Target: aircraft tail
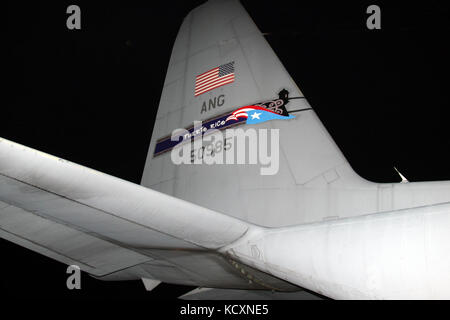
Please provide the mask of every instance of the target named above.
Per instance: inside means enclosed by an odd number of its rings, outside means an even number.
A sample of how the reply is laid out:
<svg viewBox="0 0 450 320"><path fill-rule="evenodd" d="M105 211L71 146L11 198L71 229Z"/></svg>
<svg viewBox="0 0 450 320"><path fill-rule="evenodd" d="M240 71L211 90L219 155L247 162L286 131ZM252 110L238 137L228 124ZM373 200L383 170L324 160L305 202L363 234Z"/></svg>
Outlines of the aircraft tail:
<svg viewBox="0 0 450 320"><path fill-rule="evenodd" d="M142 185L206 207L261 225L276 227L346 216L351 216L391 209L400 204L393 202L393 188L365 181L355 173L303 95L257 27L240 3L234 0L207 2L189 13L182 24L174 45L156 118L142 181ZM255 163L224 160L224 164L199 164L174 163L172 152L179 142L191 145L190 156L192 162L202 160L208 150L217 154L227 154L224 150L238 143L235 138L216 143L206 148L197 142L204 132L213 128L225 134L226 129L243 129L249 142L245 147L246 160L251 158L250 153L257 153ZM265 138L271 141L271 151L269 159L276 163L268 162L257 142ZM184 129L175 142L171 140L171 133L178 128ZM202 121L202 125L197 128L193 121ZM253 145L250 140L256 136Z"/></svg>

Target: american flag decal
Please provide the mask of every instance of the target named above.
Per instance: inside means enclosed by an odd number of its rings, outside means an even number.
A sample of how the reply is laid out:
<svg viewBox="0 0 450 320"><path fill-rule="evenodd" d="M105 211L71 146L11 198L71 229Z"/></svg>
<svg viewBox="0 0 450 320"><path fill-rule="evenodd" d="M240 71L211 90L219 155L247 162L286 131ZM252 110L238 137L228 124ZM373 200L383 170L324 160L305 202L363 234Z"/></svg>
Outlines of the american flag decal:
<svg viewBox="0 0 450 320"><path fill-rule="evenodd" d="M221 86L234 82L234 61L232 61L210 70L201 74L196 77L195 86L195 96L197 96Z"/></svg>

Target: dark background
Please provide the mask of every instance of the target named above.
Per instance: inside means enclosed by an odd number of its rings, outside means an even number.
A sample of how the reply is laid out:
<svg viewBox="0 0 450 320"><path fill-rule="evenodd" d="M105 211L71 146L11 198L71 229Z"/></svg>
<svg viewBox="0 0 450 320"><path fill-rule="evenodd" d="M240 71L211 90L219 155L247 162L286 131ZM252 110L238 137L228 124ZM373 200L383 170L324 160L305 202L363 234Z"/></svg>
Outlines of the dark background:
<svg viewBox="0 0 450 320"><path fill-rule="evenodd" d="M450 135L448 123L450 54L447 46L449 34L449 3L428 1L418 4L407 2L366 1L332 4L320 1L243 1L244 5L282 61L356 171L364 178L378 182L399 182L394 165L411 181L450 180ZM0 136L11 140L136 183L140 182L155 116L173 43L183 17L202 1L85 2L67 1L14 2L8 4L7 21L7 36L2 44L8 56L4 63L6 86L1 105ZM148 299L173 298L193 288L163 285L148 294L140 281L114 283L97 281L86 274L82 274L82 291L66 290L66 266L0 239L0 288L2 295L18 298L43 298L80 299L91 298ZM366 7L374 3L381 7L382 30L366 29ZM71 3L81 6L81 30L67 30L66 25L66 9Z"/></svg>

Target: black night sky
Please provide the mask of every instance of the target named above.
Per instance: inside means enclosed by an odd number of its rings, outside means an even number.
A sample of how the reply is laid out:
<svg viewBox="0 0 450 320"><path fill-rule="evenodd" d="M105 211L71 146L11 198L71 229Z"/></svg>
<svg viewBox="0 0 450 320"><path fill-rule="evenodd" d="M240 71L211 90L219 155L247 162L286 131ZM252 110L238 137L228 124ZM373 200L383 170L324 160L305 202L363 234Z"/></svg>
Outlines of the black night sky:
<svg viewBox="0 0 450 320"><path fill-rule="evenodd" d="M449 95L450 53L447 45L450 32L450 4L431 1L421 3L384 1L337 2L333 5L320 1L241 1L272 46L355 170L364 178L378 182L396 182L401 181L393 169L394 165L411 181L450 180L450 156ZM5 138L136 183L140 182L147 151L172 46L183 17L203 1L87 2L71 1L10 2L7 15L7 36L2 46L7 53L4 98L1 107L0 137ZM100 282L83 273L83 289L77 292L66 290L66 266L0 239L0 289L3 295L19 298L80 299L90 298L123 299L133 298L146 299L173 298L193 288L163 285L148 294L140 281L118 283ZM67 30L66 25L66 7L71 4L79 4L82 14L82 30ZM380 5L382 14L382 30L366 29L366 7L371 4Z"/></svg>

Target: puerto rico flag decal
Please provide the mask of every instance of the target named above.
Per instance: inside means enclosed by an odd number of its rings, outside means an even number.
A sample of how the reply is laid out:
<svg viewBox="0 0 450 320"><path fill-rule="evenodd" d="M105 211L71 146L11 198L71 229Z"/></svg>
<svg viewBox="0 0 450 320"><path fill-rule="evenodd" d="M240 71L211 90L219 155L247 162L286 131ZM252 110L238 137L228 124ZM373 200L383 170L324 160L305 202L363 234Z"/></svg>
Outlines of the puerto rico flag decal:
<svg viewBox="0 0 450 320"><path fill-rule="evenodd" d="M252 105L248 106L242 107L236 110L228 117L227 116L226 122L233 120L246 119L246 124L255 124L271 120L280 119L290 119L295 117L291 115L282 115L273 111L260 106Z"/></svg>
<svg viewBox="0 0 450 320"><path fill-rule="evenodd" d="M271 120L282 120L296 118L286 110L285 106L289 100L285 98L281 98L260 103L237 108L232 112L229 111L206 120L202 121L201 128L197 128L191 125L185 129L189 132L177 140L173 141L170 134L157 140L153 156L154 157L169 151L180 143L187 143L193 141L191 140L213 132L213 131L209 129L224 130L238 125L249 124L256 124ZM310 108L304 109L309 110Z"/></svg>

